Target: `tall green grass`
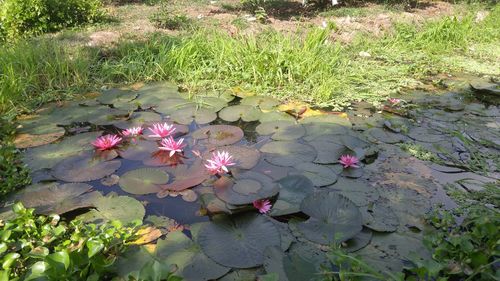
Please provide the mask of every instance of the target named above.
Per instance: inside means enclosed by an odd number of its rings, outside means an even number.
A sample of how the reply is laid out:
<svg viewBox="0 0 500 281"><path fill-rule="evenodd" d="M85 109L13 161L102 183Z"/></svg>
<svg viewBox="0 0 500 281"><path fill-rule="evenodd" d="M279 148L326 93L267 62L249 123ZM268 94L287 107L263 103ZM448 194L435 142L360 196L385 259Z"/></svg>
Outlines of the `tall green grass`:
<svg viewBox="0 0 500 281"><path fill-rule="evenodd" d="M72 94L99 87L103 84L161 80L173 80L185 84L193 93L216 89L238 87L261 94L274 96L284 99L297 99L321 105L342 106L354 100L380 101L402 88L415 86L420 78L442 72L475 70L456 66L449 62L449 57L460 56L470 60L472 65L494 64L498 57L470 52L467 47L480 44L483 51L500 43L500 9L498 4L490 11L490 15L482 22L474 23L473 14L457 17L450 17L418 26L398 23L392 31L380 39L367 34L360 34L351 44L341 44L336 41L332 30L316 28L305 30L299 34L286 34L271 30L255 35L241 35L233 36L211 29L199 29L193 32L175 37L157 34L141 41L123 41L114 49L104 52L86 47L68 47L56 40L25 41L14 45L0 47L0 110L33 106L49 100L64 98ZM371 57L363 57L358 54L362 51L371 53Z"/></svg>

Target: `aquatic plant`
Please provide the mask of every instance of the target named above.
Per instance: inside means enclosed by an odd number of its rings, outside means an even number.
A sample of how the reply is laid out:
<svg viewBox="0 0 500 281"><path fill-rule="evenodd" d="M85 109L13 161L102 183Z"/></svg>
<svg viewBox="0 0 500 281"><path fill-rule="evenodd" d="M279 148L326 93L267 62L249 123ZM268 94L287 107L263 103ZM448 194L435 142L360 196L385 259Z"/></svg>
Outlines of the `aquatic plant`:
<svg viewBox="0 0 500 281"><path fill-rule="evenodd" d="M204 165L211 173L220 174L227 173L229 172L228 167L231 166L236 165L236 163L232 162L232 156L226 151L217 151L212 154L212 159L207 160L208 164Z"/></svg>
<svg viewBox="0 0 500 281"><path fill-rule="evenodd" d="M349 155L342 155L340 158L339 163L343 165L343 168L348 168L352 167L353 168L357 168L360 166L356 165L359 163L359 159L355 156Z"/></svg>
<svg viewBox="0 0 500 281"><path fill-rule="evenodd" d="M173 124L169 125L168 123L157 123L148 129L153 133L148 137L164 138L171 135L176 129Z"/></svg>
<svg viewBox="0 0 500 281"><path fill-rule="evenodd" d="M143 128L140 126L136 127L132 127L122 131L122 135L128 137L132 137L140 135L143 133Z"/></svg>
<svg viewBox="0 0 500 281"><path fill-rule="evenodd" d="M102 151L111 149L117 146L122 140L122 138L115 135L108 134L108 135L98 137L95 141L92 142L92 145L97 149Z"/></svg>
<svg viewBox="0 0 500 281"><path fill-rule="evenodd" d="M260 213L264 214L269 212L272 206L270 201L267 199L263 199L261 200L257 200L253 202L253 206L257 209L258 209Z"/></svg>
<svg viewBox="0 0 500 281"><path fill-rule="evenodd" d="M161 150L169 151L169 156L172 157L176 152L181 153L186 145L187 144L183 144L184 138L181 138L176 142L172 136L170 136L167 138L162 139L161 144L162 145L158 148Z"/></svg>

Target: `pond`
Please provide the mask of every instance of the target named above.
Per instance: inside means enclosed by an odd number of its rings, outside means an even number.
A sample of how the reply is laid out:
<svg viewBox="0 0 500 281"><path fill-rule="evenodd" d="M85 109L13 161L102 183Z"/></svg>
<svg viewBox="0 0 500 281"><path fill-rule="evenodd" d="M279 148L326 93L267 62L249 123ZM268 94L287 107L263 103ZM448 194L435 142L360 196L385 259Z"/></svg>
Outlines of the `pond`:
<svg viewBox="0 0 500 281"><path fill-rule="evenodd" d="M469 95L451 93L443 95L414 94L402 100L394 98L379 107L360 102L343 112L322 111L295 104L280 105L276 99L240 93L223 93L189 98L170 83L155 83L136 88L108 89L98 96L79 101L48 104L34 115L21 118L17 145L24 150L24 161L32 171L33 185L12 196L5 204L5 211L16 200L42 214L54 213L95 223L116 219L126 223L139 220L160 230L162 235L155 243L153 253L150 245L134 247L118 264L122 276L133 276L150 258L166 265L176 264L176 274L188 280L255 280L255 276L271 272L277 273L280 280L313 280L321 268L333 269L326 256L327 247L334 244L358 255L378 270L401 271L407 258L414 252L424 258L429 255L422 243L426 213L439 204L452 209L454 203L441 188L449 183L470 192L487 183L494 183L499 179L500 115L498 106L480 103ZM484 95L498 94L498 84L475 89ZM103 143L94 145L97 138L104 136ZM228 160L220 153L228 153ZM140 127L137 131L125 130Z"/></svg>

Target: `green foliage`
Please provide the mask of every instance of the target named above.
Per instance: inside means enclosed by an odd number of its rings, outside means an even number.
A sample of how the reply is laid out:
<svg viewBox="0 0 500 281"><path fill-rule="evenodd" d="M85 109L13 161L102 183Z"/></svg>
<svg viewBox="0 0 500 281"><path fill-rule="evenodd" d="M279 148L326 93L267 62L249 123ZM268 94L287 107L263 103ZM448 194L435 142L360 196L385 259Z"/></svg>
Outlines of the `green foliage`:
<svg viewBox="0 0 500 281"><path fill-rule="evenodd" d="M497 280L499 276L495 266L500 260L500 233L498 229L500 225L500 215L497 210L483 207L468 208L464 221L458 225L453 212L438 210L429 217L429 222L435 227L436 231L426 235L424 242L429 249L433 251L432 260L423 260L416 257L411 261L415 264L408 270L415 275L407 280L440 280L447 280L451 278L455 280Z"/></svg>
<svg viewBox="0 0 500 281"><path fill-rule="evenodd" d="M1 30L0 35L3 34L5 39L9 41L14 40L20 37L35 35L43 33L56 31L66 27L72 27L81 25L87 23L92 23L99 20L103 17L102 5L100 0L3 0L0 4L0 14Z"/></svg>
<svg viewBox="0 0 500 281"><path fill-rule="evenodd" d="M26 280L33 280L39 278L45 278L49 280L103 280L107 276L112 276L112 266L118 256L123 253L128 243L135 239L137 225L124 226L118 221L100 225L90 224L75 220L68 223L63 222L58 215L42 216L34 216L34 209L25 209L22 204L18 203L13 206L14 218L1 223L0 238L0 260L3 265L0 275L0 280L15 280L19 278Z"/></svg>
<svg viewBox="0 0 500 281"><path fill-rule="evenodd" d="M405 151L408 153L412 156L418 159L425 161L429 161L437 163L441 163L443 162L437 155L430 151L429 151L422 146L418 144L408 143L403 143L398 145Z"/></svg>
<svg viewBox="0 0 500 281"><path fill-rule="evenodd" d="M2 116L0 119L0 198L13 191L30 183L31 180L25 167L20 160L19 156L19 152L14 146L11 141L15 132L15 127L11 118L7 116Z"/></svg>
<svg viewBox="0 0 500 281"><path fill-rule="evenodd" d="M158 11L152 15L151 14L150 20L155 26L159 28L163 28L173 30L177 30L186 29L190 28L193 24L192 20L184 14L181 13L175 10L174 5L175 7L175 1L163 0L160 6Z"/></svg>

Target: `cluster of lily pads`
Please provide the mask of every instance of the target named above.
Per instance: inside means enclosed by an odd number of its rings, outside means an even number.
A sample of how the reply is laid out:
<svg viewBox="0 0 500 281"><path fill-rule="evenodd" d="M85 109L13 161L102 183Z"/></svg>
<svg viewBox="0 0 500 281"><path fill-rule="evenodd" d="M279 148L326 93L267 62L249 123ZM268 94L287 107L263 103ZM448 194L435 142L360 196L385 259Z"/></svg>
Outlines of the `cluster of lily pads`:
<svg viewBox="0 0 500 281"><path fill-rule="evenodd" d="M423 135L422 128L393 113L390 118L358 118L363 108L350 115L319 112L308 108L283 106L273 98L235 93L219 93L191 98L165 82L132 89L112 89L80 101L49 105L31 116L22 119L17 145L26 149L23 159L31 170L35 184L12 196L10 202L19 201L43 214L52 213L64 214L79 209L78 219L91 222L119 219L125 223L139 219L160 230L163 235L154 245L132 247L127 255L118 261L122 276L138 276L142 265L151 262L166 268L175 263L176 274L188 280L242 280L270 272L278 273L280 280L311 280L320 270L331 267L324 252L332 244L368 257L372 263L389 270L402 269L401 259L408 255L408 241L419 240L407 231L418 223L411 213L421 216L429 209L429 204L419 197L414 190L373 186L369 181L374 173L366 170L376 158L380 143L393 144L411 138L433 139ZM406 105L404 100L392 99L387 106L397 111ZM181 220L176 222L167 217L181 217L181 212L191 224ZM200 215L207 215L211 220L195 223ZM159 213L151 205L160 206L166 211Z"/></svg>

